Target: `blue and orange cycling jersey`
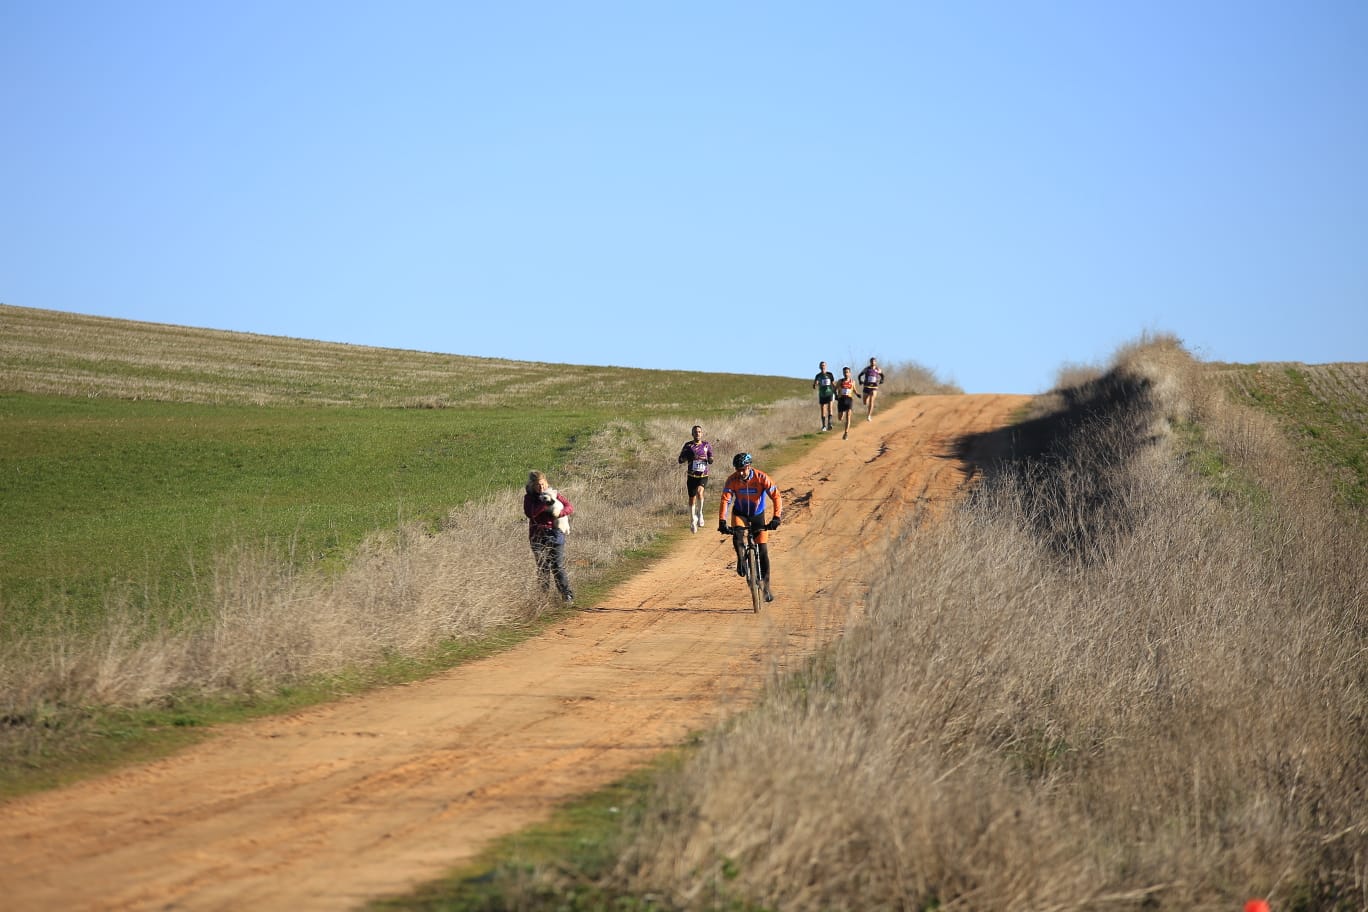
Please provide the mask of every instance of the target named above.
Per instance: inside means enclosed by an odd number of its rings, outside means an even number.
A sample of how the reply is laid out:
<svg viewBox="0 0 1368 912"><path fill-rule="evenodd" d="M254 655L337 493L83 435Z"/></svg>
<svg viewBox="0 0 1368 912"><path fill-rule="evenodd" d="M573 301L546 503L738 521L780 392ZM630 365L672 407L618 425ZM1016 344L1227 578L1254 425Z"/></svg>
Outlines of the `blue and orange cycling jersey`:
<svg viewBox="0 0 1368 912"><path fill-rule="evenodd" d="M728 507L732 506L733 517L749 519L762 517L767 505L767 498L772 498L774 515L779 515L782 507L779 491L769 477L759 469L752 469L749 478L741 471L733 472L725 482L721 495L719 519L725 522L728 518Z"/></svg>

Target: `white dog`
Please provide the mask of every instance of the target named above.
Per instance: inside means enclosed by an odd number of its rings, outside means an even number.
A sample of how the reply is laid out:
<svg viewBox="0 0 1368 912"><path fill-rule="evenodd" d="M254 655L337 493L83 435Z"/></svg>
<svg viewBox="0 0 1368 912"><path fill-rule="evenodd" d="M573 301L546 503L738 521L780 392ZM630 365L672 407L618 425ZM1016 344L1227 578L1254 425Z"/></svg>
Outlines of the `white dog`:
<svg viewBox="0 0 1368 912"><path fill-rule="evenodd" d="M548 488L540 496L543 502L551 504L553 514L556 518L556 528L561 532L566 534L570 533L570 517L562 515L564 507L559 499L557 490L553 488Z"/></svg>

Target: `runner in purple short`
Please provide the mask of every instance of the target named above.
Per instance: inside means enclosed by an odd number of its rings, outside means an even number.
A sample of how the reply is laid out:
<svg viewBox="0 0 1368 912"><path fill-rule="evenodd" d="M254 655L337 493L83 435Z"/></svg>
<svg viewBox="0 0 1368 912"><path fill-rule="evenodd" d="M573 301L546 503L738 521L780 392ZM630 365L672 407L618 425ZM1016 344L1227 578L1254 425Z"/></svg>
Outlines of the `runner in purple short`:
<svg viewBox="0 0 1368 912"><path fill-rule="evenodd" d="M859 372L858 379L862 387L862 397L863 403L866 407L866 420L871 421L880 384L884 377L883 372L879 369L876 358L871 357L867 366Z"/></svg>
<svg viewBox="0 0 1368 912"><path fill-rule="evenodd" d="M686 465L686 490L689 498L691 515L691 532L695 533L704 523L704 508L705 490L708 479L710 466L713 461L713 450L710 443L702 439L702 427L695 425L691 431L691 439L685 442L678 457L678 463Z"/></svg>

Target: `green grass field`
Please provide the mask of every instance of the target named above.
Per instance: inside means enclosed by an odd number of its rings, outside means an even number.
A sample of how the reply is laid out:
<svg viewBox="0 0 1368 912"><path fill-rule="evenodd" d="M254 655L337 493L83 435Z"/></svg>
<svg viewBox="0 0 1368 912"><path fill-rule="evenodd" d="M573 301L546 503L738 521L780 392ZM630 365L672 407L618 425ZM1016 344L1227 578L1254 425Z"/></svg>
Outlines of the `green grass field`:
<svg viewBox="0 0 1368 912"><path fill-rule="evenodd" d="M165 606L191 601L217 551L239 542L269 542L304 563L341 558L368 532L408 519L433 524L449 509L495 487L518 486L529 467L556 465L579 435L612 416L604 411L423 410L218 406L9 395L0 398L0 421L13 431L0 442L1 492L8 516L0 535L7 613L23 615L54 599L95 606L111 581L152 588Z"/></svg>

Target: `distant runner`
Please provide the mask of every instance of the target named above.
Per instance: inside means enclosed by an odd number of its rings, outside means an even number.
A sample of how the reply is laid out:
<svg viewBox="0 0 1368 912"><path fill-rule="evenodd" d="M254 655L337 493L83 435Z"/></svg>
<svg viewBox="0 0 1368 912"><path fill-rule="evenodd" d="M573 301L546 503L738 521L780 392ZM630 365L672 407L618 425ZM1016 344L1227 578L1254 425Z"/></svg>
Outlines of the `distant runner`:
<svg viewBox="0 0 1368 912"><path fill-rule="evenodd" d="M843 377L836 382L835 389L838 419L843 420L844 427L843 434L843 439L847 439L848 435L856 387L855 383L851 376L851 367L843 367Z"/></svg>
<svg viewBox="0 0 1368 912"><path fill-rule="evenodd" d="M713 449L709 442L702 440L702 427L696 425L691 430L691 440L685 442L677 459L680 464L687 464L686 475L686 491L689 498L691 517L691 532L696 533L704 524L704 508L705 490L713 457Z"/></svg>
<svg viewBox="0 0 1368 912"><path fill-rule="evenodd" d="M827 368L827 363L823 360L819 365L819 373L814 377L813 388L817 390L821 423L820 432L832 431L832 402L835 396L835 376Z"/></svg>
<svg viewBox="0 0 1368 912"><path fill-rule="evenodd" d="M863 390L862 400L867 409L866 420L871 422L879 386L883 379L883 372L878 368L876 359L871 357L868 365L859 373L858 378Z"/></svg>
<svg viewBox="0 0 1368 912"><path fill-rule="evenodd" d="M721 495L718 530L721 535L731 535L737 559L736 569L739 576L745 576L743 558L744 542L743 533L747 526L752 527L758 547L765 601L772 601L770 562L767 547L767 531L779 528L781 521L782 502L778 488L765 473L753 467L751 453L737 453L732 460L735 470L725 482ZM768 498L773 500L772 517L768 523L763 520ZM730 519L727 511L730 505Z"/></svg>

